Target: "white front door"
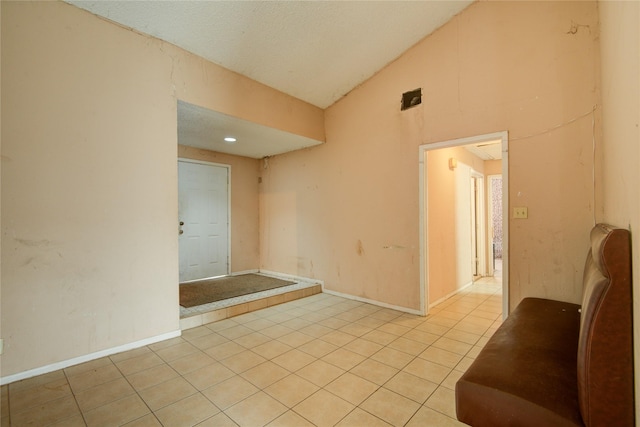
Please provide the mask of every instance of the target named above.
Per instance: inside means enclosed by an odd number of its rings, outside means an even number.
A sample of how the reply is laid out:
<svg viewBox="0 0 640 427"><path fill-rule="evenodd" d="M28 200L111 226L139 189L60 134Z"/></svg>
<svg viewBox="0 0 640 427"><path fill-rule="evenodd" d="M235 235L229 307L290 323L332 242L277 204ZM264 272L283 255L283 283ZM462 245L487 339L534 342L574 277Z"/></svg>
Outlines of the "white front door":
<svg viewBox="0 0 640 427"><path fill-rule="evenodd" d="M178 165L179 218L179 281L183 282L225 275L229 274L228 249L229 236L228 181L229 169L225 167L179 160Z"/></svg>

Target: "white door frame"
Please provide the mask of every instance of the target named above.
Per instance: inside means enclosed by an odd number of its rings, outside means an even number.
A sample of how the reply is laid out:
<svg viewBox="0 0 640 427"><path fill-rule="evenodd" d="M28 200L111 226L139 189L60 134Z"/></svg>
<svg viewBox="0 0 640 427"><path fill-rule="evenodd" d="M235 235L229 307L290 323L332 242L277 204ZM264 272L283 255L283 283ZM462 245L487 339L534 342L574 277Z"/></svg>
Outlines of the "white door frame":
<svg viewBox="0 0 640 427"><path fill-rule="evenodd" d="M425 152L438 149L460 146L495 140L501 140L502 150L502 166L503 228L503 259L502 282L502 305L503 319L509 314L508 235L508 217L508 131L499 132L421 145L419 147L419 219L420 269L420 306L421 314L425 316L428 312L429 298L428 292L429 288L427 269L428 251L428 235L427 231L428 211L426 192L428 188L425 160Z"/></svg>
<svg viewBox="0 0 640 427"><path fill-rule="evenodd" d="M226 275L230 275L231 269L231 197L231 165L210 162L178 157L178 163L176 163L176 167L179 162L190 163L219 167L227 169L227 268ZM176 212L176 224L180 222L179 216L179 212ZM203 279L198 279L194 281L202 280ZM178 258L178 264L179 262L179 256Z"/></svg>
<svg viewBox="0 0 640 427"><path fill-rule="evenodd" d="M475 251L477 260L472 260L477 263L477 265L475 270L478 276L487 276L487 271L486 262L487 258L486 253L486 244L478 244L478 242L486 242L486 225L484 211L485 213L485 193L484 189L485 183L484 175L471 168L471 176L475 181L477 187L476 189L476 193L471 196L475 198L473 205L475 209L473 216L476 223L471 225L476 234Z"/></svg>

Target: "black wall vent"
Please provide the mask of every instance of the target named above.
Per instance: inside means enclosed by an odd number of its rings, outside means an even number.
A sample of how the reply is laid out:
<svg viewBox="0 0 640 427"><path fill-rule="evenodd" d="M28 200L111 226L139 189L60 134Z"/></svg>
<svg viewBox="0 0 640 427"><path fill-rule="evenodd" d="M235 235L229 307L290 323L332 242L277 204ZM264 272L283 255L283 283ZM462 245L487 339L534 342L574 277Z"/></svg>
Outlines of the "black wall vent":
<svg viewBox="0 0 640 427"><path fill-rule="evenodd" d="M401 105L401 111L411 108L418 105L422 103L422 97L421 88L416 89L402 94L402 98Z"/></svg>

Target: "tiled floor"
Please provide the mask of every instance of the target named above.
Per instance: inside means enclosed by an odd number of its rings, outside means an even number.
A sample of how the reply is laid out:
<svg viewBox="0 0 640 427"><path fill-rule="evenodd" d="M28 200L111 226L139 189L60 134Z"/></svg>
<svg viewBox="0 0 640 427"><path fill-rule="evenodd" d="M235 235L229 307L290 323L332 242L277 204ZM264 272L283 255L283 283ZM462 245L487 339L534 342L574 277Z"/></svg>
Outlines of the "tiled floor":
<svg viewBox="0 0 640 427"><path fill-rule="evenodd" d="M320 294L184 331L181 337L19 382L2 387L2 426L48 425L65 426L312 426L439 426L462 425L455 421L454 384L500 323L501 298L499 281L484 279L461 293L440 304L425 318L325 294Z"/></svg>

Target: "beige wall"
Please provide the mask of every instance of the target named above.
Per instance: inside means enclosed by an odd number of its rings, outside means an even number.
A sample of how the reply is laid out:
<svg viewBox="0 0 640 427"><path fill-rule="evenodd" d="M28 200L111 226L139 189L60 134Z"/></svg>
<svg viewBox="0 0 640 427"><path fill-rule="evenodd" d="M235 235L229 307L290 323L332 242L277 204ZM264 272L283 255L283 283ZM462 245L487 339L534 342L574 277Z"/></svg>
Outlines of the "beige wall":
<svg viewBox="0 0 640 427"><path fill-rule="evenodd" d="M2 356L2 378L177 332L179 327L177 217L177 99L319 140L324 139L323 111L212 64L168 44L130 31L62 2L2 2L2 287L1 318L5 352ZM234 269L257 268L256 237L248 238L249 254L236 256ZM246 224L246 237L256 233L255 218ZM256 202L240 201L239 205L255 208ZM254 102L240 104L236 101L251 96Z"/></svg>
<svg viewBox="0 0 640 427"><path fill-rule="evenodd" d="M261 189L261 266L266 269L321 278L328 289L419 311L419 266L418 145L507 130L509 134L509 195L512 205L529 207L529 220L511 221L510 251L511 307L527 296L546 297L578 302L588 232L593 223L593 108L599 104L598 44L598 16L595 2L477 2L325 111L326 145L272 158ZM401 93L419 87L423 90L423 104L404 112L399 111Z"/></svg>
<svg viewBox="0 0 640 427"><path fill-rule="evenodd" d="M637 186L640 181L640 135L639 131L640 115L639 59L640 55L640 3L636 2L599 1L602 84L602 114L603 142L599 148L603 161L601 173L603 177L603 202L598 210L602 221L618 226L631 228L632 234L632 246L634 313L634 325L636 396L640 396L640 368L640 273L640 240L637 235L640 228L640 194ZM640 414L640 406L636 397L636 414Z"/></svg>
<svg viewBox="0 0 640 427"><path fill-rule="evenodd" d="M231 205L230 209L231 235L231 273L252 270L257 270L259 266L259 223L258 182L260 161L255 159L225 154L202 149L178 145L178 157L188 159L203 161L231 166L230 178L231 182Z"/></svg>

